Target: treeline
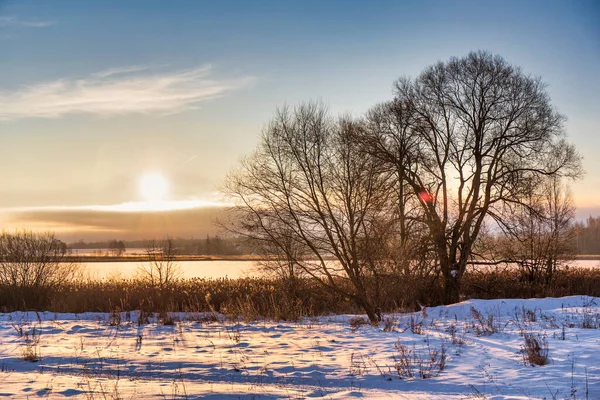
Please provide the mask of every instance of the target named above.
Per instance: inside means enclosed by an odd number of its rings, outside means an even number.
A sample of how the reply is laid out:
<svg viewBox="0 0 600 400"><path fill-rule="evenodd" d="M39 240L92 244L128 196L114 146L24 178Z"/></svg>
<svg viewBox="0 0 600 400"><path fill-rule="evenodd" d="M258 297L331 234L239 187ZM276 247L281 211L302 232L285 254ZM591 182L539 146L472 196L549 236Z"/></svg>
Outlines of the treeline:
<svg viewBox="0 0 600 400"><path fill-rule="evenodd" d="M600 217L594 217L590 216L585 222L578 222L574 224L574 237L576 252L578 254L593 254L597 255L600 254Z"/></svg>
<svg viewBox="0 0 600 400"><path fill-rule="evenodd" d="M218 235L212 236L208 235L204 238L173 238L171 239L175 248L174 253L177 255L214 255L219 256L242 255L251 254L252 250L243 239L234 237L223 237ZM153 240L140 240L126 241L114 239L108 241L86 242L82 240L68 245L69 249L84 249L107 250L111 253L117 253L112 251L113 249L125 251L128 249L146 249L152 244Z"/></svg>
<svg viewBox="0 0 600 400"><path fill-rule="evenodd" d="M181 255L246 255L253 254L256 250L242 237L224 237L217 235L213 236L208 235L204 239L193 238L173 238L176 249L176 254ZM570 253L581 255L600 255L600 217L589 216L586 221L573 223L573 233L570 237L572 241ZM146 249L152 240L136 240L128 241L113 239L106 241L86 242L81 240L67 245L61 242L62 246L69 249L119 250L134 249Z"/></svg>

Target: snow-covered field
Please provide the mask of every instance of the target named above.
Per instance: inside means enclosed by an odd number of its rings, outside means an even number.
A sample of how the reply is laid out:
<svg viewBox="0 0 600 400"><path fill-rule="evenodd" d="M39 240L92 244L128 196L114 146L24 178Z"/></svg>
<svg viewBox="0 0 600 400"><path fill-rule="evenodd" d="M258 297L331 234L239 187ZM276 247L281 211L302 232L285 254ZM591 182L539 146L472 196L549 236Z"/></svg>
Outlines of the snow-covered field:
<svg viewBox="0 0 600 400"><path fill-rule="evenodd" d="M21 313L0 314L0 398L84 398L89 399L172 398L259 399L282 398L335 398L454 399L476 398L497 399L573 399L600 399L600 298L573 296L564 298L521 300L473 300L450 306L428 308L419 313L386 315L387 321L378 327L362 325L355 315L309 318L299 322L233 322L220 315L214 322L209 314L177 314L175 325L163 325L152 318L149 324L138 325L139 312L116 315L92 313L81 314ZM533 337L548 344L548 364L532 367L523 357L524 337Z"/></svg>

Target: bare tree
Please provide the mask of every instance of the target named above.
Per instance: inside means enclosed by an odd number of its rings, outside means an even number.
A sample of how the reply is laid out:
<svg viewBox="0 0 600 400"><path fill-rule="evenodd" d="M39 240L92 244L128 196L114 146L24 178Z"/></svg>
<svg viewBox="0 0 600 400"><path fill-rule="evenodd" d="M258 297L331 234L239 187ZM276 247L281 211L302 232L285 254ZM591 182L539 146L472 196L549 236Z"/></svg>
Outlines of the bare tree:
<svg viewBox="0 0 600 400"><path fill-rule="evenodd" d="M380 255L370 251L378 239L380 222L386 220L391 196L389 174L383 173L375 159L363 156L355 137L363 127L347 118L332 120L322 105L311 103L294 108L280 109L263 133L261 143L255 153L243 161L240 169L228 177L227 190L237 205L233 211L234 217L228 228L257 242L262 242L277 248L276 254L282 255L288 268L298 268L308 276L340 294L352 299L365 311L372 322L379 320L377 308L377 287Z"/></svg>
<svg viewBox="0 0 600 400"><path fill-rule="evenodd" d="M68 258L68 251L65 243L56 238L53 233L38 233L30 231L18 231L14 232L1 232L0 237L0 284L8 288L14 296L18 296L22 299L14 299L30 307L36 306L36 299L41 299L52 291L76 278L81 269L80 265ZM31 304L26 300L33 300L33 304Z"/></svg>
<svg viewBox="0 0 600 400"><path fill-rule="evenodd" d="M147 281L153 286L163 289L171 285L181 274L180 268L176 258L176 249L173 238L167 236L162 241L150 240L146 247L146 256L148 260L138 268L138 276L143 280Z"/></svg>
<svg viewBox="0 0 600 400"><path fill-rule="evenodd" d="M114 256L120 257L121 256L126 252L126 248L124 242L121 240L118 241L115 239L108 241L108 249L110 253Z"/></svg>
<svg viewBox="0 0 600 400"><path fill-rule="evenodd" d="M255 252L261 255L263 259L257 262L258 269L267 276L274 276L288 283L291 288L294 287L297 279L306 276L297 261L302 259L306 253L306 248L294 238L293 232L287 226L283 225L276 231L271 228L273 236L277 237L277 241L260 239L261 240L251 240Z"/></svg>
<svg viewBox="0 0 600 400"><path fill-rule="evenodd" d="M533 282L542 279L547 283L552 279L554 273L559 266L570 259L575 249L574 243L575 233L572 224L575 210L570 194L558 177L554 176L546 179L530 193L518 204L512 203L506 205L505 217L502 221L501 227L504 235L496 249L500 257L518 265L528 280Z"/></svg>
<svg viewBox="0 0 600 400"><path fill-rule="evenodd" d="M491 217L500 223L506 218L504 205L523 201L524 193L545 176L577 177L581 170L579 157L573 146L564 141L563 118L550 104L550 99L541 80L527 75L498 56L485 52L474 52L461 59L456 58L429 67L415 79L400 79L395 83L395 100L372 111L368 119L372 121L362 141L372 156L387 163L389 171L398 172L399 187L408 188L412 201L419 203L421 221L426 226L437 257L437 262L444 286L443 301L449 303L459 301L462 278L485 220ZM380 124L378 120L390 120L395 123Z"/></svg>

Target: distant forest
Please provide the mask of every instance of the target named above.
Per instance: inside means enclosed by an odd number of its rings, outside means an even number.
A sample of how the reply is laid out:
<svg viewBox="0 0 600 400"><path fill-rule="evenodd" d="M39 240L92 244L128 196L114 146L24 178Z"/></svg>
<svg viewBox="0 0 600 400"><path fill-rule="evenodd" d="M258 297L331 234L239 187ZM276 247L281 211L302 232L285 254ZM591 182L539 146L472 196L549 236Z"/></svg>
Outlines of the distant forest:
<svg viewBox="0 0 600 400"><path fill-rule="evenodd" d="M575 223L574 228L575 232L574 239L576 243L574 245L576 254L600 254L600 217L594 217L590 216L586 221Z"/></svg>
<svg viewBox="0 0 600 400"><path fill-rule="evenodd" d="M225 238L218 235L214 236L207 235L206 238L199 239L197 238L173 238L176 249L176 253L182 255L217 255L221 256L238 255L247 255L253 253L253 248L242 238L231 237ZM575 254L588 255L592 254L596 255L600 254L600 217L594 217L590 216L586 221L574 223L573 248ZM122 243L125 249L144 249L149 245L150 240L142 240L124 241L114 239L110 241L86 242L82 240L68 245L69 249L102 249L104 250L114 248L114 243Z"/></svg>
<svg viewBox="0 0 600 400"><path fill-rule="evenodd" d="M206 238L199 239L197 238L172 238L176 249L176 254L183 255L217 255L222 256L251 254L252 250L249 245L245 243L244 239L236 238L225 238L218 235L214 236L207 235ZM149 240L141 240L125 241L113 239L109 241L89 242L79 241L68 245L69 249L92 249L103 250L115 248L115 243L123 244L124 250L129 249L144 249L148 247L151 241Z"/></svg>

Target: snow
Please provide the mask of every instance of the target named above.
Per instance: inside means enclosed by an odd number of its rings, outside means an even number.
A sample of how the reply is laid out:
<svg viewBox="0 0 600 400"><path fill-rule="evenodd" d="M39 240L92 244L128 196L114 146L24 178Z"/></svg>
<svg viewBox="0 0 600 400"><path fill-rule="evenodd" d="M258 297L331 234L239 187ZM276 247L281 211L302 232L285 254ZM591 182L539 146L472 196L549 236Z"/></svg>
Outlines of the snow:
<svg viewBox="0 0 600 400"><path fill-rule="evenodd" d="M324 398L451 399L480 398L493 399L574 398L600 399L600 298L572 295L571 297L522 300L470 300L455 305L426 308L417 313L386 315L388 322L376 327L358 324L358 316L340 315L305 319L298 322L232 321L221 315L213 322L208 314L170 314L178 320L174 325L162 325L154 317L149 324L137 326L138 312L118 314L122 321L105 313L66 314L19 312L0 314L0 397L19 398L208 398L221 399ZM402 360L399 349L403 348L425 364L430 351L441 349L442 344L448 353L443 371L434 371L430 379L419 379L417 364L409 364L414 377L400 378L395 365ZM525 363L522 351L524 333L544 335L549 347L548 365L535 366ZM24 355L32 353L40 359L36 362L23 360Z"/></svg>

